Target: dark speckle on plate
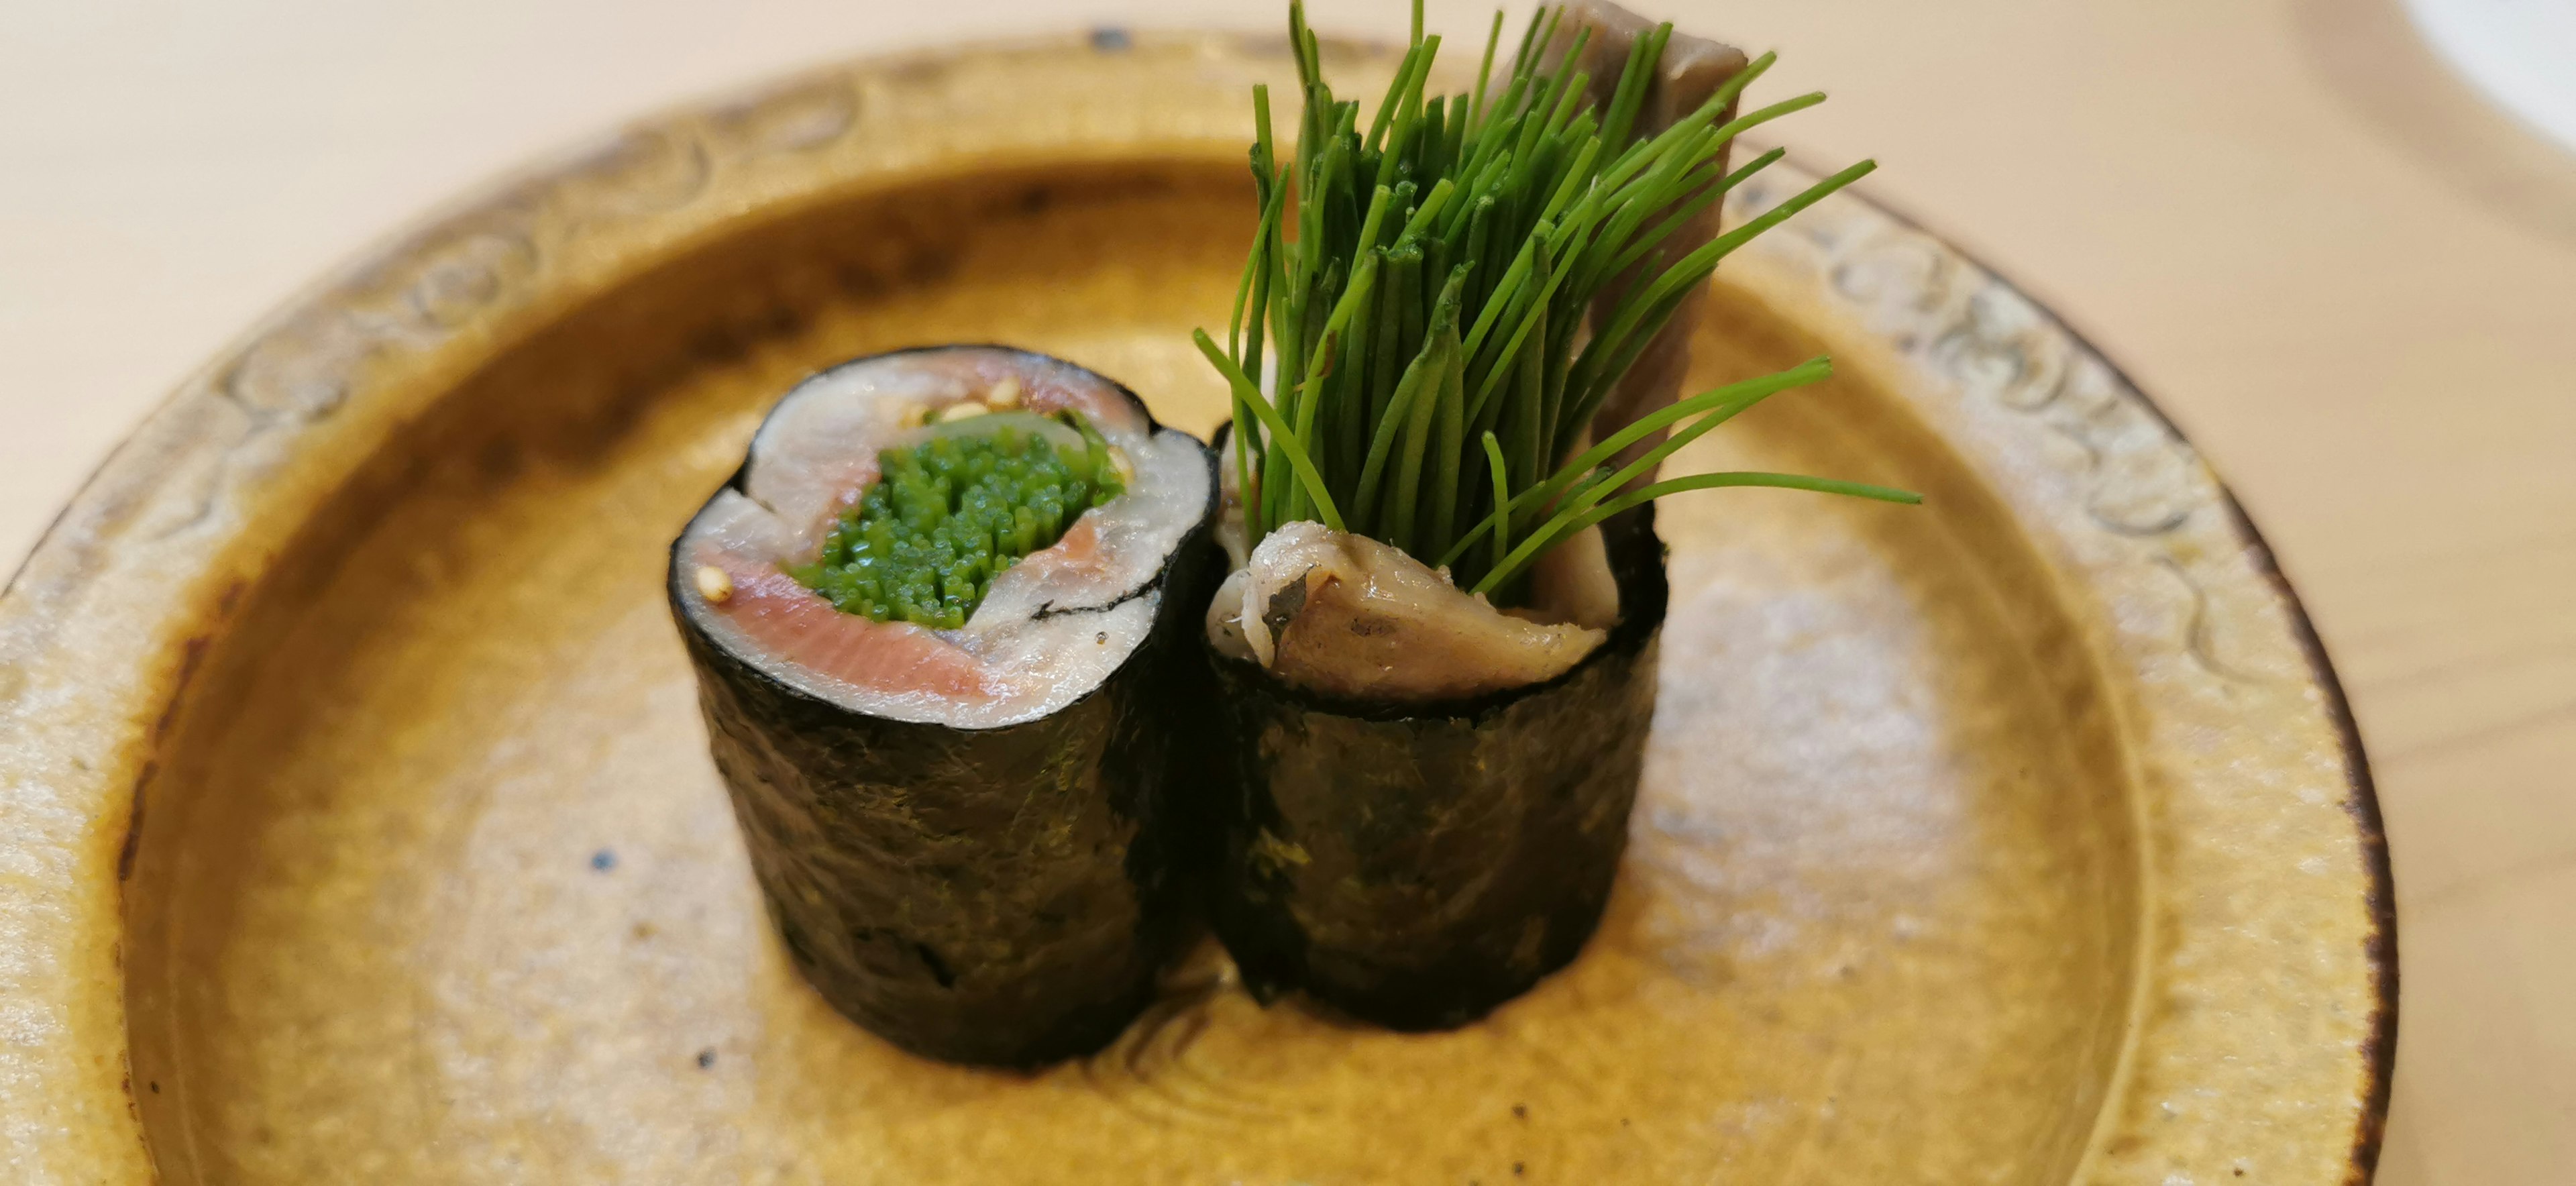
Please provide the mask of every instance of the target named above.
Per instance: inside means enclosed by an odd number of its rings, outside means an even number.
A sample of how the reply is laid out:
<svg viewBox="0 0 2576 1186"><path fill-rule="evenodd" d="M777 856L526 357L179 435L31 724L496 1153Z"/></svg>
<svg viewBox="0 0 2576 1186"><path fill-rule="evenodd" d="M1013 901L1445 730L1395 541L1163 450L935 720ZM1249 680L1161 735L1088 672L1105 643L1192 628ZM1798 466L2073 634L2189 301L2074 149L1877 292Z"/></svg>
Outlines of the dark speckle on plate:
<svg viewBox="0 0 2576 1186"><path fill-rule="evenodd" d="M616 866L617 858L613 850L603 848L597 851L590 857L589 864L594 871L605 872L612 870Z"/></svg>
<svg viewBox="0 0 2576 1186"><path fill-rule="evenodd" d="M701 1069L711 1069L716 1060L716 1053L711 1047L700 1051L695 1057L696 1065Z"/></svg>

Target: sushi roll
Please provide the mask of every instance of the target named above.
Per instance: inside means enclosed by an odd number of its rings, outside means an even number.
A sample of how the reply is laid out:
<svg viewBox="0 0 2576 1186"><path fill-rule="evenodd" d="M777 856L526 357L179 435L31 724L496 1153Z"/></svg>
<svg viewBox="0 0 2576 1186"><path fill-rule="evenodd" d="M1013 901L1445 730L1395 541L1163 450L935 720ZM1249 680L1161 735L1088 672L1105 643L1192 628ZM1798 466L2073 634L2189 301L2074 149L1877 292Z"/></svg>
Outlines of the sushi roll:
<svg viewBox="0 0 2576 1186"><path fill-rule="evenodd" d="M969 345L862 357L819 373L788 392L755 433L746 463L691 521L671 549L668 595L695 672L711 747L772 918L796 967L834 1008L896 1045L929 1057L976 1064L1031 1065L1090 1051L1110 1041L1146 1001L1156 969L1179 933L1178 861L1167 802L1176 742L1164 703L1199 673L1195 639L1206 590L1193 580L1215 504L1214 458L1197 439L1157 425L1131 391L1070 363L1022 351Z"/></svg>
<svg viewBox="0 0 2576 1186"><path fill-rule="evenodd" d="M1449 1028L1478 1018L1576 957L1598 924L1623 853L1655 704L1657 645L1669 595L1652 500L1692 489L1767 485L1918 502L1903 491L1793 475L1724 472L1657 481L1664 458L1766 398L1828 377L1827 359L1679 399L1689 327L1677 323L1724 254L1872 168L1856 164L1723 235L1709 213L1727 190L1779 159L1775 151L1730 171L1726 153L1736 133L1813 103L1815 95L1735 116L1736 96L1770 65L1594 2L1541 13L1472 95L1425 97L1437 40L1417 37L1373 119L1333 96L1299 5L1290 7L1304 100L1292 157L1273 144L1263 91L1252 158L1261 218L1225 344L1201 331L1195 343L1232 390L1235 415L1221 442L1225 573L1202 628L1220 718L1208 774L1212 921L1252 989L1268 998L1297 990L1350 1016L1402 1029Z"/></svg>
<svg viewBox="0 0 2576 1186"><path fill-rule="evenodd" d="M1252 566L1254 603L1268 605L1267 663L1227 636L1241 628L1239 602L1221 598L1213 607L1214 660L1232 771L1223 810L1214 921L1249 986L1266 995L1297 987L1351 1015L1400 1029L1441 1029L1475 1019L1575 958L1599 921L1624 847L1657 689L1657 646L1669 592L1650 505L1593 533L1615 611L1579 626L1553 601L1542 625L1474 604L1372 541L1297 523L1275 531ZM1374 640L1380 647L1340 645L1340 636Z"/></svg>

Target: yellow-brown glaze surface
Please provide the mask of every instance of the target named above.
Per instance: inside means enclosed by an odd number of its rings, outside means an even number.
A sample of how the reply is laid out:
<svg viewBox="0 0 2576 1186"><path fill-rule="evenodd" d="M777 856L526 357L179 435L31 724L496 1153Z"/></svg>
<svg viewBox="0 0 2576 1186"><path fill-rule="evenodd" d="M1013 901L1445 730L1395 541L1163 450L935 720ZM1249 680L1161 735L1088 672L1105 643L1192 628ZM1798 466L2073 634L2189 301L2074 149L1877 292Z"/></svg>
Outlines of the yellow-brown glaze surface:
<svg viewBox="0 0 2576 1186"><path fill-rule="evenodd" d="M1909 486L1931 497L1913 511L1772 490L1684 495L1662 511L1675 584L1654 740L1627 865L1599 937L1575 965L1475 1027L1435 1036L1382 1034L1244 997L1210 949L1173 974L1166 1000L1105 1056L1027 1077L915 1061L840 1020L794 976L763 919L659 593L664 545L738 459L766 404L816 365L904 344L992 340L1061 355L1129 383L1167 423L1208 428L1224 399L1185 334L1224 318L1249 226L1243 87L1285 69L1266 42L1185 40L937 55L821 73L749 101L643 125L415 238L288 313L179 394L101 474L0 605L0 786L16 828L0 841L5 997L26 1038L0 1054L0 1109L32 1180L200 1182L1151 1182L2344 1183L2381 1106L2384 875L2336 715L2289 604L2213 479L2132 390L2018 294L1856 198L1828 202L1728 264L1699 334L1695 379L1713 383L1831 350L1839 378L1766 406L1676 459L1677 468L1788 468ZM1388 60L1344 50L1354 80Z"/></svg>

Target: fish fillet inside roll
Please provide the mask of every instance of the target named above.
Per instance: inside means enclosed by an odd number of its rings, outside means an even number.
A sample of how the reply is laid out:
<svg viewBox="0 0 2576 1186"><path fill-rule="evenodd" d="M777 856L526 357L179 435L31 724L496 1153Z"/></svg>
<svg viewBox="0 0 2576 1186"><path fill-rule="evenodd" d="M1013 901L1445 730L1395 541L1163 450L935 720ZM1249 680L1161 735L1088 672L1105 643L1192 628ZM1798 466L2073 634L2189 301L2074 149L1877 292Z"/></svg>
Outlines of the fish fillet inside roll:
<svg viewBox="0 0 2576 1186"><path fill-rule="evenodd" d="M878 717L987 729L1047 716L1097 685L1142 643L1159 609L1158 577L1184 535L1201 525L1211 493L1205 447L1184 433L1157 429L1130 396L1078 368L1014 350L955 348L865 359L818 375L787 396L755 435L746 469L695 518L681 539L679 561L699 596L683 601L693 622L764 673L806 694ZM946 441L979 454L1004 441L1026 455L1042 446L1080 479L1107 478L1125 489L1097 506L1083 508L1013 507L1062 537L1014 560L1007 540L975 573L976 591L961 591L937 562L923 564L944 587L934 594L939 610L981 596L961 621L847 612L804 582L835 529L879 483L881 456ZM880 555L873 563L892 568L899 558Z"/></svg>

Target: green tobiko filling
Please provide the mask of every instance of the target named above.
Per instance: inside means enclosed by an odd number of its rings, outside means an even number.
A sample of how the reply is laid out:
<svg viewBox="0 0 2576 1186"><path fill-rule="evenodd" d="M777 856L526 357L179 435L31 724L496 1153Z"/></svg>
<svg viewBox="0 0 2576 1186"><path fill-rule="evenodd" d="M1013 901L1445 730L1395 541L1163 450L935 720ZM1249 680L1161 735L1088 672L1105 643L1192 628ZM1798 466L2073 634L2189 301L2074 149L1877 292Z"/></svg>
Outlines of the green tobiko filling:
<svg viewBox="0 0 2576 1186"><path fill-rule="evenodd" d="M899 620L934 628L962 628L991 589L993 579L1023 557L1054 545L1083 512L1121 495L1126 487L1107 443L1086 419L1068 410L1057 419L1080 434L1084 448L1059 450L1045 433L1022 425L1026 414L995 415L988 431L967 420L916 445L880 452L880 479L839 519L813 562L787 568L787 574L843 611L881 622Z"/></svg>

